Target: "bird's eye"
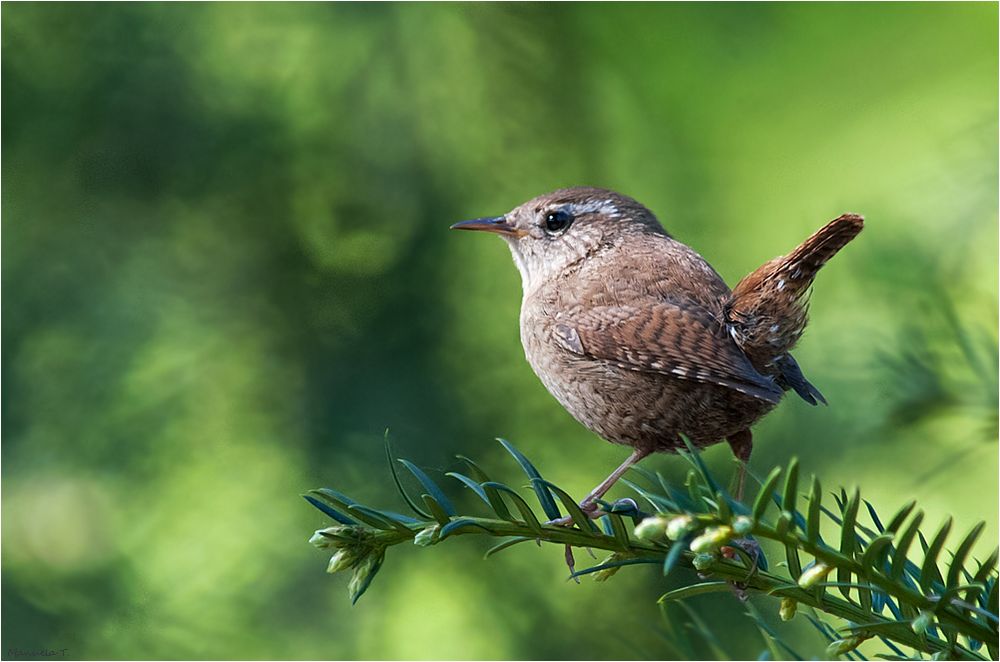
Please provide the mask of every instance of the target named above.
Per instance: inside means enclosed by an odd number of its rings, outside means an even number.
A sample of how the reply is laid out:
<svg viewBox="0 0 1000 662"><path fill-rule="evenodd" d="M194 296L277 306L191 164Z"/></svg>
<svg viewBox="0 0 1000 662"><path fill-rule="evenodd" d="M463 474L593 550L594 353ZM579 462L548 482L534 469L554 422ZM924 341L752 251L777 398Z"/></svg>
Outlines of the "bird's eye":
<svg viewBox="0 0 1000 662"><path fill-rule="evenodd" d="M553 234L563 231L570 225L573 220L573 216L568 212L564 210L555 210L547 214L545 218L545 227L546 231Z"/></svg>

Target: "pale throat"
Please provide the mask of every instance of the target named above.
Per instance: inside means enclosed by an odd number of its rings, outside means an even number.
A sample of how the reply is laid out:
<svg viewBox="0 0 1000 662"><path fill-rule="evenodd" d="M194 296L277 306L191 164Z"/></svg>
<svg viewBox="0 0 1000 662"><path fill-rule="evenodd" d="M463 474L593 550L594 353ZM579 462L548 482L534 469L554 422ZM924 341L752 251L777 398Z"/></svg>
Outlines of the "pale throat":
<svg viewBox="0 0 1000 662"><path fill-rule="evenodd" d="M559 276L593 254L600 245L599 237L583 236L565 236L560 238L542 254L522 250L520 241L540 241L536 239L506 239L514 262L521 276L523 297L527 298L533 291L547 282L553 281Z"/></svg>

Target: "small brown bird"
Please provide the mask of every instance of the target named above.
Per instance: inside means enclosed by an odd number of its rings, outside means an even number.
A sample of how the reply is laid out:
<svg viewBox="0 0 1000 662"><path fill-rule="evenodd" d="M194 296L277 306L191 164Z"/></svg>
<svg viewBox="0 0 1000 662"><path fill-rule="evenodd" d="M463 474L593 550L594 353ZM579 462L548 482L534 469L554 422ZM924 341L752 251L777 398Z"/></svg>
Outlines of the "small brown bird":
<svg viewBox="0 0 1000 662"><path fill-rule="evenodd" d="M863 229L863 217L848 213L828 223L786 256L775 258L748 275L731 291L716 271L695 251L671 237L648 209L629 197L608 190L581 187L560 190L534 198L502 216L459 222L451 228L497 233L506 240L522 278L523 296L520 317L520 336L528 362L547 389L579 422L610 442L633 447L632 455L580 503L585 512L596 516L596 503L633 464L654 452L674 452L684 447L680 434L701 448L726 440L737 457L745 463L751 455L751 426L777 405L785 391L792 390L812 405L826 400L804 376L789 352L802 334L807 320L808 290L818 270ZM741 464L736 493L742 493L743 468Z"/></svg>

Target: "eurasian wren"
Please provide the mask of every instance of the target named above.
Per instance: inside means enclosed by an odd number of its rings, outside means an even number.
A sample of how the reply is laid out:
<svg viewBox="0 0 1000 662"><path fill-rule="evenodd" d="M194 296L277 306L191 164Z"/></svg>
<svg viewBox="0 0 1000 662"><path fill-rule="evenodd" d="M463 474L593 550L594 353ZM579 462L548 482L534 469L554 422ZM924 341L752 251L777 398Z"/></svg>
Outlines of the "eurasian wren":
<svg viewBox="0 0 1000 662"><path fill-rule="evenodd" d="M792 390L812 405L826 400L804 376L789 352L801 336L807 320L807 292L818 270L863 229L863 217L847 213L828 223L786 256L774 258L741 280L733 291L700 255L668 234L650 211L635 200L612 191L580 187L560 190L534 198L502 216L456 223L452 228L497 233L506 240L522 278L523 294L520 316L520 334L526 357L545 387L578 421L608 441L633 447L632 455L580 503L586 512L596 513L596 503L631 466L652 452L673 452L682 447L681 434L700 448L726 440L744 463L751 455L751 426L777 405L785 391ZM742 493L742 464L738 489Z"/></svg>

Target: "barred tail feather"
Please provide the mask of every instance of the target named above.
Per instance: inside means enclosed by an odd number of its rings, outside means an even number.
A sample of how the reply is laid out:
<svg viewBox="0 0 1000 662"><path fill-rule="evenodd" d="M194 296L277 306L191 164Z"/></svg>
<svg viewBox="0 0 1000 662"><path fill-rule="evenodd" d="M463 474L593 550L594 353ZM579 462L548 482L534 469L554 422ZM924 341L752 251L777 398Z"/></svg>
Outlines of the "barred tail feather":
<svg viewBox="0 0 1000 662"><path fill-rule="evenodd" d="M745 277L734 289L726 308L726 321L732 336L758 369L763 369L778 357L790 351L801 335L807 321L808 291L819 269L848 243L862 231L864 224L863 216L845 213L822 227L788 255L773 259Z"/></svg>
<svg viewBox="0 0 1000 662"><path fill-rule="evenodd" d="M807 239L778 265L775 275L785 276L791 284L804 283L804 287L808 287L821 267L831 258L860 233L864 225L863 217L855 214L845 214L830 222Z"/></svg>

